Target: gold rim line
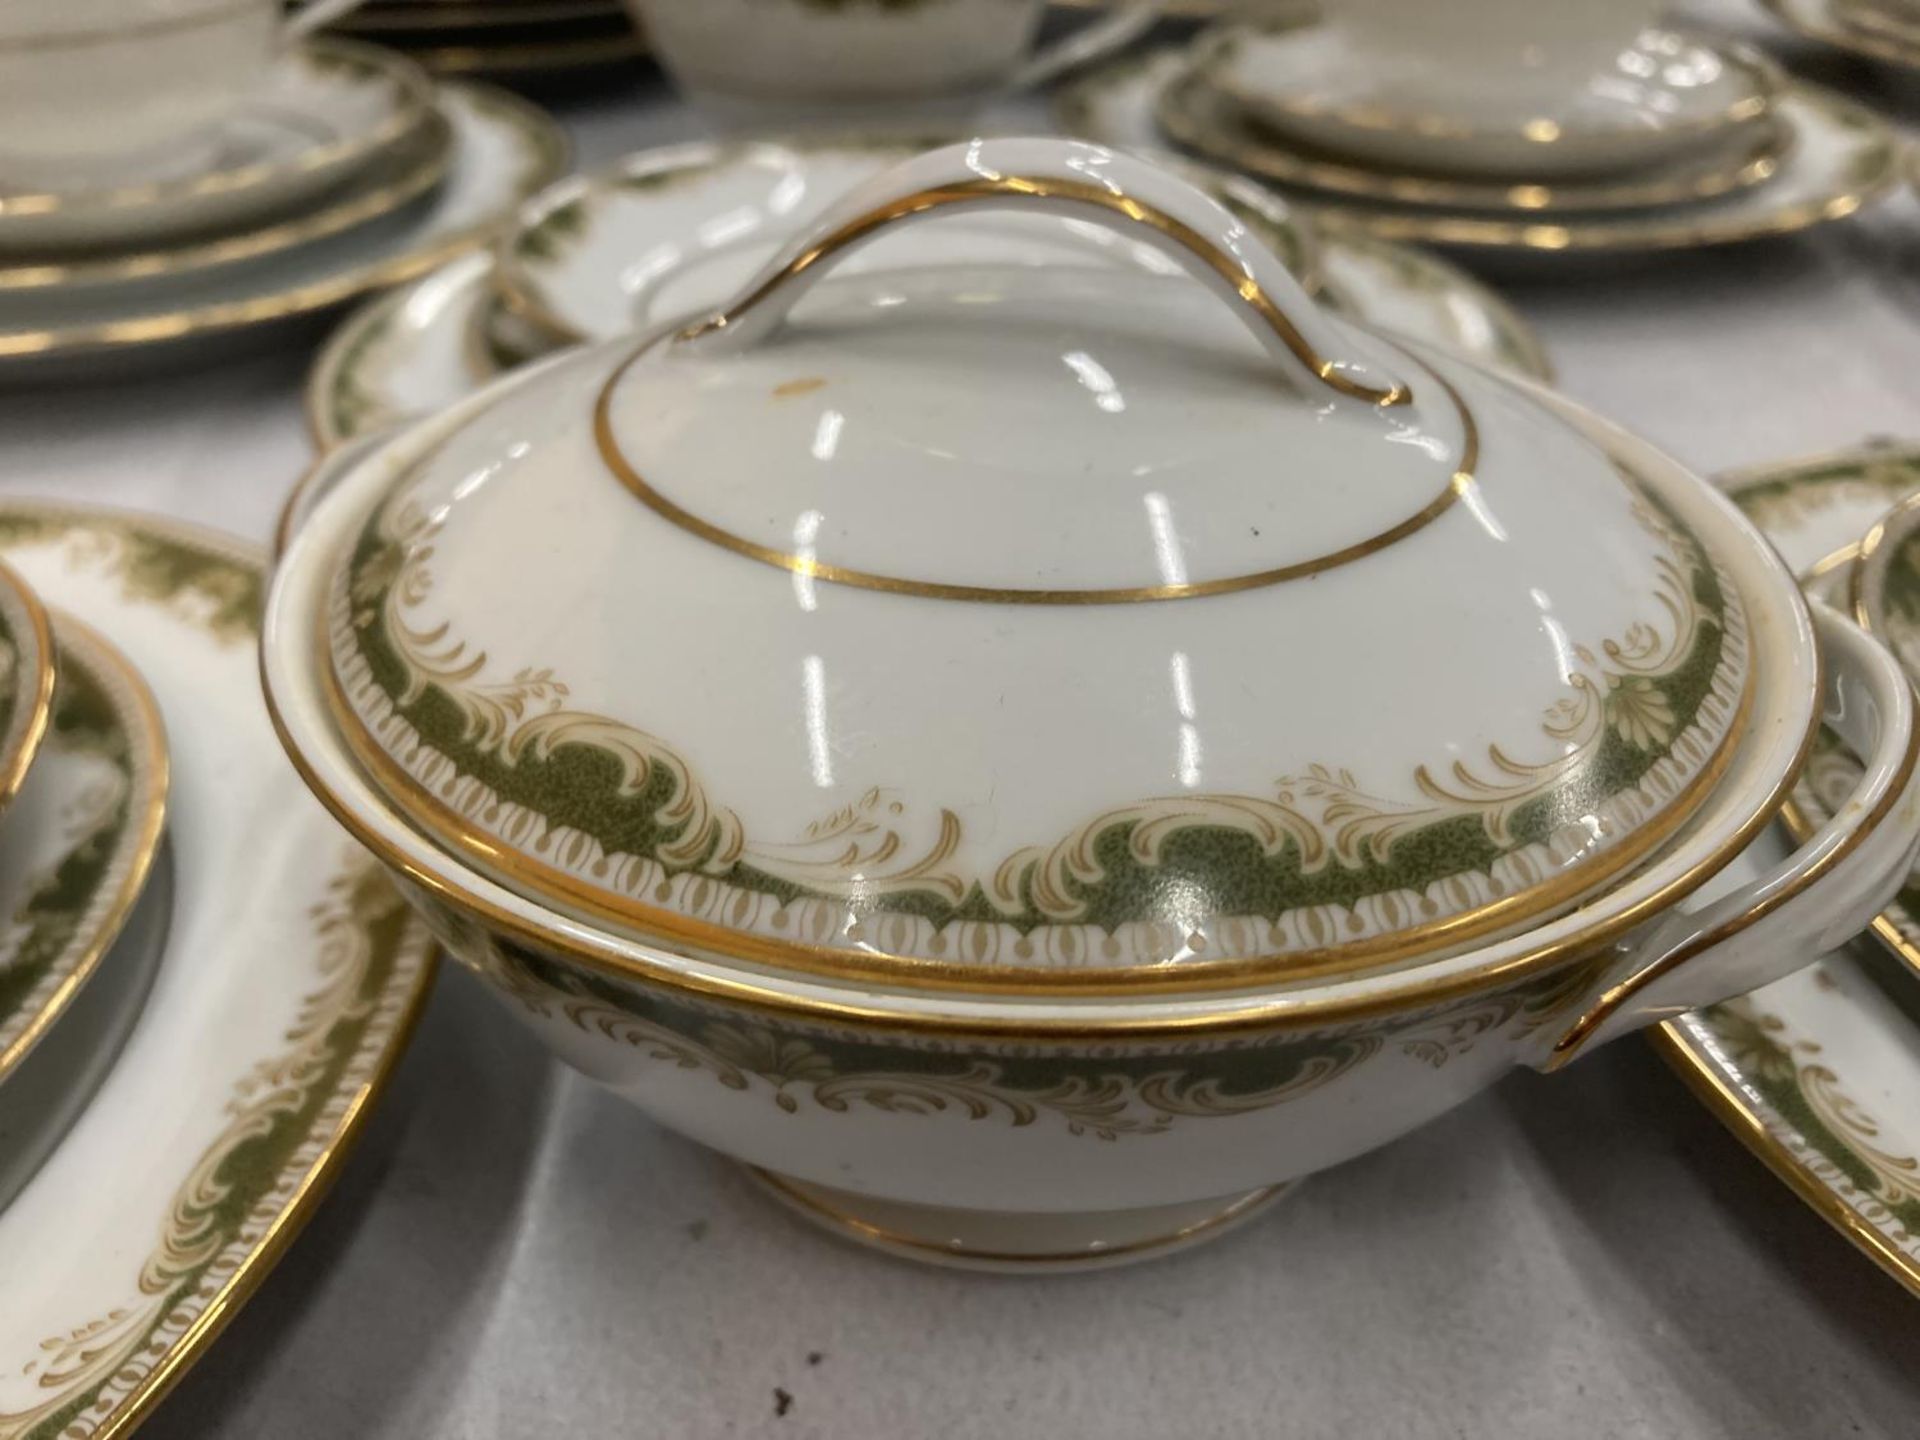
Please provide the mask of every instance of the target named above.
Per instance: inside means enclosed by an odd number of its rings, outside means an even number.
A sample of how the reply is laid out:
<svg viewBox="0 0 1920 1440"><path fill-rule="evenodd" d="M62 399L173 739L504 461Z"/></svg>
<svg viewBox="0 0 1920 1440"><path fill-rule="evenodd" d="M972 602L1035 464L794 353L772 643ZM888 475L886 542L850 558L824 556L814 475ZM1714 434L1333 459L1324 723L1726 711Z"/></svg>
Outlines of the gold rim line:
<svg viewBox="0 0 1920 1440"><path fill-rule="evenodd" d="M1920 946L1909 940L1890 912L1896 908L1903 908L1897 898L1887 908L1875 916L1868 928L1877 942L1916 974L1920 974ZM1804 844L1824 821L1816 820L1815 815L1802 807L1796 797L1790 796L1782 808L1780 815L1781 824L1796 844Z"/></svg>
<svg viewBox="0 0 1920 1440"><path fill-rule="evenodd" d="M1596 253L1654 253L1736 243L1793 234L1847 217L1887 194L1900 182L1901 149L1890 129L1867 110L1817 87L1801 84L1790 87L1785 97L1805 99L1812 95L1829 111L1860 121L1875 131L1871 164L1860 166L1865 178L1804 203L1767 213L1713 220L1623 222L1473 218L1442 213L1422 214L1370 207L1330 197L1320 203L1383 239L1485 249Z"/></svg>
<svg viewBox="0 0 1920 1440"><path fill-rule="evenodd" d="M515 248L521 237L536 232L563 204L617 198L613 193L623 182L669 176L694 177L699 170L711 171L760 149L775 148L800 152L846 150L908 158L926 148L952 143L963 131L895 139L797 133L746 142L691 142L644 151L612 166L548 188L524 207L514 226L495 243L497 299L560 344L586 343L595 337L578 329L544 299L539 282L530 280ZM1289 236L1288 254L1276 254L1310 298L1318 298L1327 286L1318 254L1322 237L1304 216L1287 209L1284 200L1258 181L1201 159L1176 156L1185 168L1201 173L1228 199L1256 213L1262 223Z"/></svg>
<svg viewBox="0 0 1920 1440"><path fill-rule="evenodd" d="M91 261L0 266L0 291L74 284L100 284L182 274L259 257L325 238L396 211L434 187L448 172L454 146L449 124L436 113L428 113L417 128L426 136L421 155L396 177L368 191L349 191L345 198L297 221L279 223L209 242Z"/></svg>
<svg viewBox="0 0 1920 1440"><path fill-rule="evenodd" d="M1055 199L1095 209L1168 238L1202 262L1240 298L1311 374L1334 392L1383 407L1412 403L1411 390L1396 384L1385 389L1358 383L1340 371L1341 362L1321 355L1251 274L1204 234L1150 203L1094 183L1004 174L928 188L897 199L853 219L814 243L727 308L682 331L672 342L684 341L727 328L767 299L777 289L897 221L943 209L1012 198Z"/></svg>
<svg viewBox="0 0 1920 1440"><path fill-rule="evenodd" d="M1531 118L1514 126L1486 126L1435 115L1399 114L1379 105L1341 103L1325 104L1253 92L1217 73L1227 47L1246 43L1249 30L1262 39L1284 38L1284 32L1301 26L1240 28L1213 38L1206 64L1209 84L1250 114L1256 106L1311 119L1327 119L1352 128L1395 133L1411 133L1434 139L1471 140L1492 137L1518 140L1547 151L1565 139L1564 131L1548 117ZM1734 63L1754 79L1757 89L1711 114L1669 127L1661 133L1703 137L1763 117L1782 79L1778 66L1752 47L1732 39L1704 40L1670 28L1663 32Z"/></svg>
<svg viewBox="0 0 1920 1440"><path fill-rule="evenodd" d="M216 333L313 313L370 291L414 279L475 247L510 211L510 205L497 214L450 234L426 249L399 253L304 287L244 301L222 303L127 321L52 330L0 332L0 358L109 351ZM460 82L482 109L514 116L513 124L539 160L527 184L536 189L565 170L570 149L565 133L546 113L507 92L471 82Z"/></svg>
<svg viewBox="0 0 1920 1440"><path fill-rule="evenodd" d="M1798 1198L1909 1292L1920 1298L1920 1266L1820 1180L1774 1135L1764 1120L1709 1062L1677 1021L1667 1021L1648 1031L1648 1041L1704 1106Z"/></svg>
<svg viewBox="0 0 1920 1440"><path fill-rule="evenodd" d="M1721 166L1686 177L1663 180L1541 182L1451 179L1406 171L1369 169L1328 159L1260 137L1245 126L1225 132L1206 106L1205 80L1195 66L1163 86L1154 99L1156 121L1178 144L1281 184L1312 189L1347 200L1372 200L1439 209L1513 211L1517 218L1509 223L1496 214L1481 224L1521 223L1518 215L1578 214L1686 203L1731 195L1773 179L1792 147L1793 135L1779 124L1761 125L1752 145Z"/></svg>
<svg viewBox="0 0 1920 1440"><path fill-rule="evenodd" d="M57 662L50 617L38 597L13 568L0 561L0 587L4 587L19 605L38 653L32 694L18 694L14 703L26 707L26 722L11 752L0 758L0 812L18 795L51 722L53 699L57 685Z"/></svg>
<svg viewBox="0 0 1920 1440"><path fill-rule="evenodd" d="M118 714L131 748L139 744L150 780L138 819L128 818L132 834L123 852L130 858L120 883L80 953L72 959L64 979L43 1000L30 1024L0 1054L0 1081L29 1055L92 975L119 936L145 888L164 833L170 786L170 757L159 705L138 669L94 628L62 611L57 622L65 643L82 656L81 667L91 666L110 693L116 681L129 707L140 718L129 727L124 713ZM139 799L137 787L129 800Z"/></svg>
<svg viewBox="0 0 1920 1440"><path fill-rule="evenodd" d="M1280 1034L1425 1009L1523 981L1557 964L1576 964L1607 948L1619 935L1697 889L1744 849L1775 815L1791 776L1784 777L1720 848L1606 922L1576 936L1494 964L1358 995L1304 1001L1287 994L1227 1011L1154 1018L1109 1015L1090 1018L995 1015L983 1016L892 1010L854 1000L797 995L762 983L750 975L691 971L601 937L563 935L529 922L497 902L461 888L409 858L335 792L302 753L270 687L263 685L270 720L294 768L312 792L350 835L384 864L436 900L531 949L553 954L609 978L802 1022L843 1024L880 1034L932 1034L1069 1043L1120 1039L1152 1041L1206 1034ZM1818 714L1801 746L1802 756L1817 730Z"/></svg>
<svg viewBox="0 0 1920 1440"><path fill-rule="evenodd" d="M470 828L460 814L415 780L366 730L345 694L331 662L326 610L321 607L315 636L322 689L330 718L354 759L413 831L496 872L509 892L574 908L592 923L608 924L646 943L690 949L689 958L761 965L818 978L877 981L916 990L965 992L1002 998L1162 995L1224 990L1264 981L1290 984L1388 967L1487 935L1527 917L1547 913L1594 891L1664 843L1691 818L1697 797L1714 786L1732 763L1752 700L1754 667L1748 665L1739 705L1714 755L1657 816L1595 859L1469 911L1344 945L1262 955L1186 961L1174 966L1089 967L1070 971L1023 971L865 949L852 950L781 939L729 927L613 894Z"/></svg>
<svg viewBox="0 0 1920 1440"><path fill-rule="evenodd" d="M419 65L396 51L330 36L306 41L294 54L308 64L319 54L358 67L366 78L392 84L400 94L393 113L371 130L299 152L293 163L262 162L176 181L166 181L87 192L49 192L0 196L0 218L130 208L164 200L181 200L233 194L287 175L327 169L389 146L407 135L434 111L434 83Z"/></svg>
<svg viewBox="0 0 1920 1440"><path fill-rule="evenodd" d="M1897 500L1868 530L1858 543L1849 576L1848 597L1854 619L1866 632L1891 648L1892 634L1879 616L1879 605L1870 602L1870 589L1876 586L1883 591L1885 584L1884 570L1892 565L1894 552L1912 533L1912 517L1920 508L1920 492Z"/></svg>
<svg viewBox="0 0 1920 1440"><path fill-rule="evenodd" d="M778 1201L832 1233L865 1241L880 1249L895 1248L955 1260L1056 1269L1070 1265L1094 1266L1108 1259L1144 1254L1176 1246L1236 1221L1283 1198L1300 1183L1299 1179L1277 1182L1238 1196L1217 1212L1166 1233L1099 1249L1050 1252L1001 1252L970 1247L945 1246L867 1221L839 1208L783 1176L759 1166L736 1161L754 1183L762 1187Z"/></svg>
<svg viewBox="0 0 1920 1440"><path fill-rule="evenodd" d="M357 1142L366 1119L385 1092L414 1035L437 976L439 950L429 941L416 943L421 953L418 972L388 1041L375 1062L371 1073L347 1102L327 1144L308 1167L295 1190L264 1233L150 1373L132 1387L94 1434L95 1440L122 1440L150 1416L259 1288L309 1221L337 1178L341 1166Z"/></svg>
<svg viewBox="0 0 1920 1440"><path fill-rule="evenodd" d="M1920 765L1920 717L1918 713L1906 747L1886 791L1853 831L1848 832L1798 874L1737 915L1687 941L1607 989L1554 1045L1551 1061L1544 1067L1549 1073L1578 1057L1591 1035L1631 997L1691 959L1740 934L1809 889L1876 834L1902 798Z"/></svg>
<svg viewBox="0 0 1920 1440"><path fill-rule="evenodd" d="M1382 532L1321 556L1258 572L1208 580L1146 586L1078 589L996 587L910 579L831 564L749 540L700 518L656 490L627 459L614 432L612 412L614 392L631 368L654 348L657 341L646 342L614 370L595 397L593 434L602 462L627 489L664 520L698 538L737 555L797 575L865 590L945 601L988 604L1061 605L1100 605L1161 602L1226 595L1265 587L1326 572L1370 556L1420 531L1450 508L1473 487L1479 455L1479 430L1462 397L1447 379L1434 375L1454 405L1462 430L1459 463L1438 495L1415 513Z"/></svg>
<svg viewBox="0 0 1920 1440"><path fill-rule="evenodd" d="M309 1166L296 1191L191 1324L147 1375L133 1385L95 1432L96 1440L122 1440L147 1418L253 1294L305 1225L358 1139L368 1113L387 1088L416 1028L437 973L439 950L429 939L415 938L420 962L388 1041L374 1058L370 1073L344 1108L324 1148ZM129 523L191 548L218 555L265 574L260 550L224 532L144 512L102 506L0 499L0 509L65 520L75 524Z"/></svg>
<svg viewBox="0 0 1920 1440"><path fill-rule="evenodd" d="M185 13L163 16L122 26L0 37L0 54L28 51L84 47L198 28L231 18L248 11L259 10L276 30L280 22L278 7L269 0L230 0L224 4L211 4Z"/></svg>
<svg viewBox="0 0 1920 1440"><path fill-rule="evenodd" d="M1229 1009L1144 1020L1134 1017L981 1016L899 1011L854 1001L798 995L738 973L700 973L682 968L670 951L661 956L633 953L634 944L611 937L557 934L413 861L337 794L305 757L262 674L269 716L291 761L310 789L356 839L411 882L458 911L479 918L520 944L558 954L601 974L783 1016L840 1021L904 1033L946 1033L1013 1038L1091 1039L1221 1032L1299 1030L1325 1022L1393 1013L1503 987L1560 964L1583 961L1653 914L1685 898L1749 845L1777 813L1804 766L1821 723L1821 707L1815 699L1790 762L1718 847L1599 925L1499 961L1433 978L1408 971L1411 981L1387 982L1369 993L1303 1001L1292 993ZM315 676L323 694L334 689L321 616L316 632ZM1030 986L1019 995L994 997L998 1001L1046 997ZM1786 602L1805 618L1805 602L1796 588ZM512 894L481 874L478 883ZM898 967L884 977L899 982ZM1230 989L1231 982L1202 989Z"/></svg>

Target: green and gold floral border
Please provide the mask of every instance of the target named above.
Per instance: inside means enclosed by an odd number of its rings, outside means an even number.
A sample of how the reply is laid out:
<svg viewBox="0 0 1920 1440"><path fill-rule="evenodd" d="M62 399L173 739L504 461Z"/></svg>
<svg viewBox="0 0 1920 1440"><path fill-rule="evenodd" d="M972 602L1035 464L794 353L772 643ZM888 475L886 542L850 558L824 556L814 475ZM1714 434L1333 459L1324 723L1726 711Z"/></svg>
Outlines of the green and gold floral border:
<svg viewBox="0 0 1920 1440"><path fill-rule="evenodd" d="M23 1060L96 967L133 909L159 846L168 789L168 756L158 709L135 670L99 640L63 618L58 641L61 677L45 754L88 754L105 762L117 777L110 793L87 798L93 807L69 848L31 878L16 910L0 920L0 1081Z"/></svg>
<svg viewBox="0 0 1920 1440"><path fill-rule="evenodd" d="M1798 1196L1910 1292L1920 1297L1920 1157L1889 1152L1871 1103L1849 1085L1848 1059L1796 1034L1789 1016L1763 992L1670 1021L1650 1033L1651 1041L1705 1104ZM1920 445L1887 443L1848 453L1741 473L1722 482L1727 494L1764 532L1789 533L1830 505L1888 506L1920 488ZM1834 732L1822 728L1784 815L1793 839L1803 842L1856 787L1862 768ZM1918 975L1920 967L1920 882L1910 878L1872 928L1873 936ZM1832 977L1816 970L1811 983L1832 986Z"/></svg>
<svg viewBox="0 0 1920 1440"><path fill-rule="evenodd" d="M1844 1055L1829 1055L1819 1043L1795 1035L1791 1022L1756 997L1746 997L1668 1022L1651 1034L1655 1045L1706 1104L1803 1200L1913 1294L1920 1298L1920 1157L1890 1151L1870 1105L1848 1087Z"/></svg>
<svg viewBox="0 0 1920 1440"><path fill-rule="evenodd" d="M659 1070L684 1072L788 1115L948 1115L1017 1128L1056 1124L1071 1139L1101 1142L1146 1141L1179 1125L1246 1115L1290 1103L1366 1065L1395 1062L1441 1071L1485 1043L1525 1044L1589 994L1597 970L1594 961L1567 964L1490 994L1324 1029L1214 1038L1053 1042L914 1034L760 1012L587 970L544 948L508 939L417 887L410 897L446 949L538 1022L560 1025L631 1051Z"/></svg>
<svg viewBox="0 0 1920 1440"><path fill-rule="evenodd" d="M1277 782L1272 796L1184 796L1153 800L1101 814L1051 846L1025 848L978 875L959 870L960 819L941 808L931 843L916 849L903 838L908 802L874 789L787 844L751 838L734 812L711 798L686 761L657 737L573 708L564 676L529 668L498 682L475 679L486 658L440 626L415 630L406 610L429 591L437 523L417 514L401 488L370 515L331 590L326 625L341 728L363 762L434 832L589 909L619 904L617 922L660 927L686 922L720 953L755 936L799 964L815 953L1059 977L1221 957L1277 957L1293 975L1376 960L1381 946L1519 903L1544 904L1547 888L1568 882L1562 839L1590 854L1589 815L1631 846L1681 810L1685 792L1718 765L1747 693L1745 617L1736 592L1677 516L1644 502L1635 511L1665 550L1653 611L1673 624L1670 637L1650 623L1578 652L1584 668L1542 720L1556 758L1531 767L1493 749L1485 776L1457 763L1443 776L1420 768L1409 795L1384 799L1343 768L1321 765Z"/></svg>
<svg viewBox="0 0 1920 1440"><path fill-rule="evenodd" d="M0 1415L0 1440L111 1440L137 1426L235 1315L309 1217L396 1063L427 995L434 969L432 945L374 861L342 839L323 903L311 914L317 988L304 999L298 1023L233 1091L228 1126L185 1170L166 1220L137 1266L139 1302L49 1334L30 1364L46 1397L30 1410ZM126 601L162 608L228 647L257 644L264 572L256 552L222 536L163 521L103 510L0 502L0 551L27 544L59 544L70 568L118 576Z"/></svg>

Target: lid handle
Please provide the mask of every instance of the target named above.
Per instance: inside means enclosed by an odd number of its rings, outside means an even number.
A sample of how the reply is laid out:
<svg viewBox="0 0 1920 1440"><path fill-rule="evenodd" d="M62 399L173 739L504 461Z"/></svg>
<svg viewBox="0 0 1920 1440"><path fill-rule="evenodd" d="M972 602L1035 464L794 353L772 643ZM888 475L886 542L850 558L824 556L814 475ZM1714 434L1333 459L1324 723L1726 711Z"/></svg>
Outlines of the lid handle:
<svg viewBox="0 0 1920 1440"><path fill-rule="evenodd" d="M806 291L835 262L890 228L960 207L1053 210L1141 236L1231 303L1270 354L1344 396L1383 406L1410 403L1412 390L1375 357L1362 355L1357 337L1322 313L1279 259L1240 220L1188 182L1144 160L1087 142L1041 137L974 139L938 149L903 162L848 192L773 260L725 307L679 333L676 342L720 351L751 345L776 328Z"/></svg>

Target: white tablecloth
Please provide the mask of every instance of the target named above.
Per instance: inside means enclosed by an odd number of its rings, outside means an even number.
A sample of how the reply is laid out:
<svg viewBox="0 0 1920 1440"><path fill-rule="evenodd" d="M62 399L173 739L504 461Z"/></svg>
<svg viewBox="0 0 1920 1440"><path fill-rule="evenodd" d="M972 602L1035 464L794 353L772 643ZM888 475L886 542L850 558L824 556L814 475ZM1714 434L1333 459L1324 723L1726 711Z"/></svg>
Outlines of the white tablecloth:
<svg viewBox="0 0 1920 1440"><path fill-rule="evenodd" d="M926 1271L846 1247L777 1211L722 1161L670 1135L548 1060L466 975L448 970L393 1086L334 1193L262 1291L149 1425L148 1437L670 1437L1345 1436L1424 1440L1572 1437L1911 1437L1920 1433L1920 1332L1910 1300L1771 1179L1637 1040L1620 1044L1553 1080L1520 1073L1439 1124L1311 1182L1262 1223L1187 1256L1105 1275L1038 1280L978 1278ZM1504 287L1550 342L1565 388L1708 471L1920 432L1920 205L1907 195L1860 223L1794 242L1514 281ZM0 489L156 509L264 538L281 497L309 457L297 403L310 335L251 358L144 383L0 394ZM700 131L656 83L571 108L584 162ZM1729 0L1714 13L1778 43L1781 32Z"/></svg>

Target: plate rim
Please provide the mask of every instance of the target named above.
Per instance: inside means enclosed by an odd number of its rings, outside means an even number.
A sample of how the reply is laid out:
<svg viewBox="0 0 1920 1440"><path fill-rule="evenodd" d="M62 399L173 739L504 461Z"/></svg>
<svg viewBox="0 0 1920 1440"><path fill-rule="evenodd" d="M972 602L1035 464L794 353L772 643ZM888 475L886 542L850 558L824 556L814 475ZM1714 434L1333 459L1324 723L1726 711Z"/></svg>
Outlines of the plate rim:
<svg viewBox="0 0 1920 1440"><path fill-rule="evenodd" d="M240 1312L309 1221L363 1133L407 1051L433 989L439 968L439 948L410 911L394 949L395 970L383 993L397 1005L392 1025L378 1042L358 1051L372 1062L363 1080L341 1083L330 1098L347 1101L336 1117L311 1120L302 1139L323 1142L310 1160L288 1159L279 1178L294 1177L293 1186L259 1235L213 1289L195 1293L198 1310L146 1372L85 1432L100 1440L124 1436L151 1414ZM67 532L107 529L148 535L248 570L264 584L268 563L262 547L212 528L139 509L17 497L0 497L0 520L31 520L60 526ZM220 1148L224 1134L193 1160L196 1165ZM258 627L258 610L249 613L249 627ZM129 1265L142 1264L141 1256L129 1256Z"/></svg>

